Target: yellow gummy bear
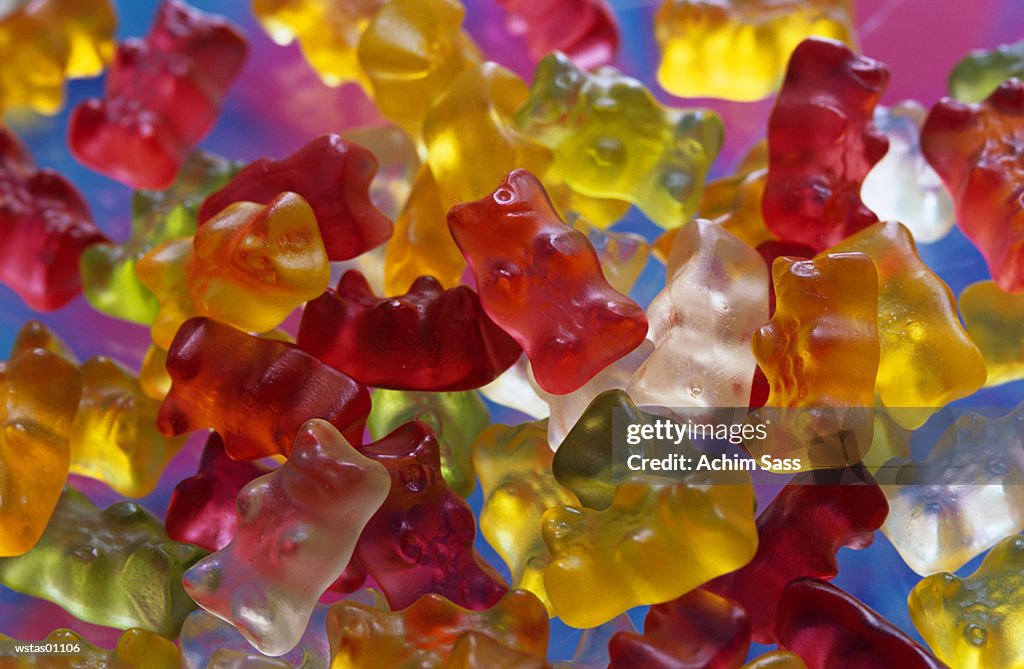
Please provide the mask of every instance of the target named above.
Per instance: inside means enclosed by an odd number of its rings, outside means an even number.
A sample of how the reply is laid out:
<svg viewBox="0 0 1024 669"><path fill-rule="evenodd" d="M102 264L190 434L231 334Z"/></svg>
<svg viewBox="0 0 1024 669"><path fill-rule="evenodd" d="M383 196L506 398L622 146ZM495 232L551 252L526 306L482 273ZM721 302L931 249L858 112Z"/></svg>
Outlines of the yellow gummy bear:
<svg viewBox="0 0 1024 669"><path fill-rule="evenodd" d="M253 0L252 9L271 39L279 45L286 45L297 39L305 57L324 83L330 86L339 86L348 82L355 82L368 89L369 85L358 58L357 47L361 36L372 19L387 0Z"/></svg>
<svg viewBox="0 0 1024 669"><path fill-rule="evenodd" d="M280 195L268 205L240 202L229 206L199 228L194 238L181 238L169 241L153 249L138 261L136 271L140 280L159 300L161 308L152 328L153 341L164 350L168 349L180 324L194 316L207 316L250 332L265 332L277 327L297 306L323 293L328 288L330 268L316 218L308 203L299 195L288 192Z"/></svg>
<svg viewBox="0 0 1024 669"><path fill-rule="evenodd" d="M755 332L750 343L755 357L771 388L765 407L751 414L751 422L764 424L766 439L750 439L745 442L754 457L798 458L802 470L851 466L861 460L870 447L873 431L872 410L880 352L878 329L878 274L871 259L863 253L824 253L809 261L783 257L776 259L772 268L776 297L776 310L770 321Z"/></svg>
<svg viewBox="0 0 1024 669"><path fill-rule="evenodd" d="M746 565L755 554L758 541L754 518L753 490L747 473L731 472L739 477L731 484L708 484L707 478L695 482L658 485L630 481L617 486L610 506L602 511L564 506L547 510L541 520L544 539L553 556L544 573L545 588L557 614L569 626L585 628L594 627L633 607L670 601L716 577Z"/></svg>
<svg viewBox="0 0 1024 669"><path fill-rule="evenodd" d="M67 653L34 653L18 652L14 650L15 640L0 634L0 640L7 642L0 645L0 666L4 669L178 669L181 665L181 654L173 642L155 633L139 628L130 628L120 635L114 649L107 650L94 646L70 629L56 629L43 640L27 642L43 646L48 645L69 649Z"/></svg>
<svg viewBox="0 0 1024 669"><path fill-rule="evenodd" d="M466 264L448 229L446 220L447 210L442 204L436 183L428 165L423 164L415 177L410 195L403 209L395 221L394 233L387 245L385 260L385 293L389 295L404 294L418 277L425 275L434 276L445 288L452 288L459 284Z"/></svg>
<svg viewBox="0 0 1024 669"><path fill-rule="evenodd" d="M547 420L513 425L492 425L479 434L473 444L473 465L481 484L484 500L480 515L480 530L510 568L513 587L533 592L552 613L552 607L544 588L543 571L551 556L541 535L541 518L547 509L562 506L580 506L575 495L556 481L552 472L553 453L547 442Z"/></svg>
<svg viewBox="0 0 1024 669"><path fill-rule="evenodd" d="M70 472L102 481L121 494L130 497L143 497L153 490L170 459L179 451L187 437L166 437L157 430L156 417L161 402L146 395L135 375L119 363L103 356L96 356L80 365L81 397L73 420L70 437ZM65 342L37 321L29 321L19 330L11 357L34 348L41 348L63 357L74 365L78 361Z"/></svg>
<svg viewBox="0 0 1024 669"><path fill-rule="evenodd" d="M0 62L4 62L0 74L0 112L13 107L25 106L43 114L56 114L64 103L64 79L97 76L113 55L116 18L110 0L34 0L30 2L19 2L5 15L0 16Z"/></svg>
<svg viewBox="0 0 1024 669"><path fill-rule="evenodd" d="M590 197L630 201L660 227L679 227L691 218L701 197L707 173L724 140L721 119L711 110L665 108L640 82L608 66L591 73L581 69L565 55L556 51L543 59L537 67L529 95L515 116L521 131L555 152L551 171L578 193Z"/></svg>
<svg viewBox="0 0 1024 669"><path fill-rule="evenodd" d="M0 506L0 557L21 555L31 549L39 540L57 503L69 471L71 429L82 391L82 376L74 364L44 348L32 348L15 354L0 370Z"/></svg>
<svg viewBox="0 0 1024 669"><path fill-rule="evenodd" d="M854 28L851 0L671 0L666 0L655 16L655 35L663 53L657 76L659 84L667 91L679 97L712 97L740 101L760 100L774 93L781 84L792 50L806 38L812 36L836 39L853 45Z"/></svg>
<svg viewBox="0 0 1024 669"><path fill-rule="evenodd" d="M442 206L447 208L457 203L472 201L489 195L510 171L525 168L540 179L552 161L551 151L521 132L514 124L516 110L523 105L529 94L527 86L517 75L491 61L473 66L460 74L428 113L424 121L424 139L428 152L428 163L437 183Z"/></svg>
<svg viewBox="0 0 1024 669"><path fill-rule="evenodd" d="M964 579L947 572L934 574L919 582L910 594L908 603L913 623L931 649L940 660L957 669L1024 669L1024 543L1024 535L1013 535L994 546L974 573Z"/></svg>
<svg viewBox="0 0 1024 669"><path fill-rule="evenodd" d="M1024 294L1014 294L1005 292L992 281L985 281L970 285L959 296L959 307L968 333L983 355L988 373L986 386L996 386L1024 378Z"/></svg>
<svg viewBox="0 0 1024 669"><path fill-rule="evenodd" d="M880 355L875 391L895 420L904 427L915 429L921 426L934 411L979 389L986 380L986 367L982 355L963 329L957 316L954 299L949 287L920 260L911 232L898 222L880 222L857 233L829 249L829 253L862 252L873 260L878 276L878 328Z"/></svg>
<svg viewBox="0 0 1024 669"><path fill-rule="evenodd" d="M359 61L371 84L371 95L382 115L403 129L413 138L419 138L424 117L434 102L441 97L458 74L482 60L479 50L461 26L465 13L463 5L456 0L390 0L380 10L366 28L358 45Z"/></svg>

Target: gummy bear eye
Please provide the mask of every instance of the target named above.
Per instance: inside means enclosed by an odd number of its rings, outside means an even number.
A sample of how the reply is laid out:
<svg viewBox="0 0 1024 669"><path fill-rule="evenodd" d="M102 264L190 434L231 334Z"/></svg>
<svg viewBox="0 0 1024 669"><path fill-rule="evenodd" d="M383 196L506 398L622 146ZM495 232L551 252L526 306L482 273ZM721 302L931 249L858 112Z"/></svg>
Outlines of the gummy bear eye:
<svg viewBox="0 0 1024 669"><path fill-rule="evenodd" d="M515 198L515 196L512 190L507 188L499 188L494 193L494 200L500 204L507 204L513 202Z"/></svg>

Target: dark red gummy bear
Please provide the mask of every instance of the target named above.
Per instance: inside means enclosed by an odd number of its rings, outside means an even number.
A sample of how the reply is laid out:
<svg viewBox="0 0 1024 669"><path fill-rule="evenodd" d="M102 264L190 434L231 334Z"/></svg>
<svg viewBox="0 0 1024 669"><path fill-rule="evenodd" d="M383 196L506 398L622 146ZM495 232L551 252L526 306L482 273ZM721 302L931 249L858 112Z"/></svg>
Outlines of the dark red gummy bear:
<svg viewBox="0 0 1024 669"><path fill-rule="evenodd" d="M810 669L877 669L885 667L904 669L946 669L946 665L873 610L846 592L828 583L810 577L791 581L784 590L779 602L775 631L780 646L798 654Z"/></svg>
<svg viewBox="0 0 1024 669"><path fill-rule="evenodd" d="M187 320L179 329L168 352L166 367L173 384L158 413L157 424L163 434L176 435L208 427L220 433L227 453L232 459L245 460L289 453L294 437L307 419L320 418L334 425L354 445L360 444L370 407L369 393L362 385L290 343L253 336L231 327L203 317Z"/></svg>
<svg viewBox="0 0 1024 669"><path fill-rule="evenodd" d="M301 348L367 386L404 390L447 391L474 389L487 384L516 362L522 351L518 344L486 316L475 292L465 285L446 290L431 276L418 277L405 295L389 298L377 298L361 273L353 270L341 276L336 291L329 289L320 297L308 303L303 313L297 340Z"/></svg>
<svg viewBox="0 0 1024 669"><path fill-rule="evenodd" d="M69 144L72 152L82 163L107 176L138 189L163 189L171 185L189 152L214 125L227 90L242 67L247 51L246 41L237 29L224 18L202 12L178 0L163 0L150 33L144 40L129 39L120 44L107 74L104 99L91 99L78 106L72 114L69 127Z"/></svg>
<svg viewBox="0 0 1024 669"><path fill-rule="evenodd" d="M49 169L37 169L30 155L14 134L0 127L0 281L16 292L29 307L39 311L49 311L62 307L81 292L79 258L86 247L109 240L93 223L87 204L77 190L59 174Z"/></svg>
<svg viewBox="0 0 1024 669"><path fill-rule="evenodd" d="M393 223L370 201L369 188L377 169L377 160L370 151L333 133L312 140L287 158L276 160L265 158L252 162L221 189L209 195L201 205L198 215L200 226L233 202L246 201L268 204L282 192L295 192L308 201L316 216L329 260L336 261L351 259L383 243L392 235Z"/></svg>
<svg viewBox="0 0 1024 669"><path fill-rule="evenodd" d="M476 528L473 513L465 501L449 488L442 477L438 439L423 422L409 422L377 441L363 445L358 450L364 455L384 465L392 477L392 486L388 498L364 528L357 545L355 555L383 591L392 610L405 609L425 593L436 593L465 608L479 610L490 608L508 589L502 579L474 550Z"/></svg>
<svg viewBox="0 0 1024 669"><path fill-rule="evenodd" d="M235 534L237 523L236 505L238 493L254 479L271 471L252 462L235 461L226 454L221 437L214 431L209 437L203 452L197 474L179 482L172 492L165 523L168 535L172 540L196 545L210 552L219 550L228 544ZM330 588L333 592L350 593L362 587L366 579L366 572L354 557L346 570Z"/></svg>
<svg viewBox="0 0 1024 669"><path fill-rule="evenodd" d="M540 181L526 169L511 172L492 194L477 201L456 205L448 212L448 228L473 273L481 303L488 316L522 346L530 360L537 385L551 394L566 394L578 389L602 370L640 345L647 335L648 323L642 307L616 290L605 279L597 253L586 236L561 221Z"/></svg>
<svg viewBox="0 0 1024 669"><path fill-rule="evenodd" d="M562 51L584 70L610 64L615 58L620 43L619 28L613 11L605 0L497 0L509 14L507 21L510 33L523 37L530 57L536 63L553 51Z"/></svg>
<svg viewBox="0 0 1024 669"><path fill-rule="evenodd" d="M645 619L643 635L621 632L614 635L609 642L610 669L734 669L743 664L750 646L750 622L743 608L735 602L702 589L697 589L669 602L652 606Z"/></svg>
<svg viewBox="0 0 1024 669"><path fill-rule="evenodd" d="M1024 292L1024 83L1015 78L1002 83L982 104L967 104L948 98L943 99L932 108L922 128L921 145L924 155L940 176L955 202L957 224L985 257L992 277L999 287L1008 292Z"/></svg>
<svg viewBox="0 0 1024 669"><path fill-rule="evenodd" d="M853 474L852 482L836 485L814 482L823 476L822 471L796 475L757 518L759 545L753 560L739 570L718 578L704 587L739 602L750 616L753 639L759 643L773 643L774 618L779 597L787 584L798 577L812 577L831 580L837 573L836 552L843 547L858 549L868 546L888 514L888 503L880 488L860 465L847 471Z"/></svg>
<svg viewBox="0 0 1024 669"><path fill-rule="evenodd" d="M769 118L768 129L769 167L762 204L765 223L781 240L802 243L819 252L877 221L877 217L860 199L861 184L868 172L888 151L888 140L872 123L873 111L888 82L889 71L882 63L855 54L842 42L812 37L801 42L792 53L785 79Z"/></svg>

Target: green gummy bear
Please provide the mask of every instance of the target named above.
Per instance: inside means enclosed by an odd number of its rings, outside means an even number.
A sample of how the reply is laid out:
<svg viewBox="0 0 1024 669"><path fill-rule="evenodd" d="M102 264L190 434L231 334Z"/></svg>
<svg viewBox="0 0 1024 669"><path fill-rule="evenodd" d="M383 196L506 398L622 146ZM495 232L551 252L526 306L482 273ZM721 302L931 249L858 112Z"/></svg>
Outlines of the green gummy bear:
<svg viewBox="0 0 1024 669"><path fill-rule="evenodd" d="M135 273L136 261L151 249L168 240L194 235L197 225L197 210L206 196L225 185L230 178L241 169L243 164L197 150L189 157L174 184L165 191L138 190L134 192L131 233L131 238L122 244L93 244L83 254L80 262L83 290L86 298L95 309L110 316L144 325L152 325L160 305L150 291L141 284Z"/></svg>
<svg viewBox="0 0 1024 669"><path fill-rule="evenodd" d="M119 628L139 627L169 638L175 638L186 615L197 606L182 589L182 574L207 553L192 545L171 541L160 521L137 503L124 501L100 511L84 495L71 488L65 488L45 532L33 549L21 556L0 559L0 583L18 592L54 602L85 622Z"/></svg>
<svg viewBox="0 0 1024 669"><path fill-rule="evenodd" d="M430 392L377 389L372 394L372 409L366 425L374 439L380 439L401 425L414 420L424 422L437 435L440 448L442 475L446 483L462 497L468 497L475 486L475 477L471 457L471 446L477 435L489 424L490 418L486 405L477 391L457 392Z"/></svg>
<svg viewBox="0 0 1024 669"><path fill-rule="evenodd" d="M1024 40L1010 44L1005 44L989 50L977 50L969 52L954 68L949 75L949 89L952 96L966 102L975 103L983 101L1004 81L1013 77L1024 78Z"/></svg>

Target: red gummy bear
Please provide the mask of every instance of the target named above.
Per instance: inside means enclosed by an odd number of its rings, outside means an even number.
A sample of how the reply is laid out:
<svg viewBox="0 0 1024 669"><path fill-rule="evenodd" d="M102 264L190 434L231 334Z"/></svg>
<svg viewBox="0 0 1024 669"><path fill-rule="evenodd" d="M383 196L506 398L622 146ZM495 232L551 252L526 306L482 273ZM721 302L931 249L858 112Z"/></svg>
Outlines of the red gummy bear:
<svg viewBox="0 0 1024 669"><path fill-rule="evenodd" d="M353 258L384 243L392 234L393 224L370 200L369 188L378 166L375 156L363 147L333 134L314 139L286 158L280 160L262 159L254 161L241 171L226 185L206 198L199 209L198 220L201 225L232 203L246 201L267 204L283 192L290 191L301 195L310 205L316 216L329 260L338 261Z"/></svg>
<svg viewBox="0 0 1024 669"><path fill-rule="evenodd" d="M197 474L179 482L172 492L167 512L165 524L169 538L175 541L193 544L211 552L219 550L228 544L234 535L237 523L236 500L238 494L247 483L271 471L254 463L234 461L225 453L223 439L215 432L210 434L204 449Z"/></svg>
<svg viewBox="0 0 1024 669"><path fill-rule="evenodd" d="M435 436L424 423L411 422L402 425L378 441L363 445L358 450L364 455L384 465L392 476L392 487L388 498L365 527L357 545L355 555L384 593L392 610L404 609L426 593L436 593L463 607L474 610L484 610L494 605L508 589L502 579L476 552L473 545L476 532L474 516L469 506L445 483L441 473L439 445Z"/></svg>
<svg viewBox="0 0 1024 669"><path fill-rule="evenodd" d="M86 246L110 240L93 224L87 204L77 190L59 174L49 169L36 169L31 157L15 135L0 127L0 281L16 292L28 306L38 311L49 311L62 307L81 292L79 259Z"/></svg>
<svg viewBox="0 0 1024 669"><path fill-rule="evenodd" d="M780 646L798 654L810 669L877 669L881 667L898 667L902 669L949 669L943 663L874 611L848 593L830 584L812 578L803 578L791 582L782 593L779 603L775 631Z"/></svg>
<svg viewBox="0 0 1024 669"><path fill-rule="evenodd" d="M837 485L815 483L813 479L831 475L823 471L796 475L757 518L759 545L753 560L739 570L716 579L705 587L709 590L739 602L750 616L753 640L759 643L774 643L773 628L777 604L785 586L791 581L799 577L834 578L838 570L835 554L842 547L860 549L869 545L888 514L888 503L880 488L861 466L847 471L856 481Z"/></svg>
<svg viewBox="0 0 1024 669"><path fill-rule="evenodd" d="M616 56L620 43L619 28L613 11L605 0L498 0L498 4L510 13L507 20L510 33L522 37L526 42L528 54L535 63L553 51L560 51L566 54L580 67L587 70L610 64Z"/></svg>
<svg viewBox="0 0 1024 669"><path fill-rule="evenodd" d="M750 622L743 608L735 602L702 589L697 589L669 602L652 606L645 619L643 635L621 632L614 635L609 642L610 669L734 669L744 663L750 644Z"/></svg>
<svg viewBox="0 0 1024 669"><path fill-rule="evenodd" d="M922 128L921 147L926 158L940 176L955 202L958 226L983 254L995 283L1006 292L1024 292L1024 159L1024 82L1012 78L1002 84L981 104L966 104L946 97L932 108Z"/></svg>
<svg viewBox="0 0 1024 669"><path fill-rule="evenodd" d="M214 124L227 90L241 69L247 50L246 41L234 26L221 17L202 12L178 0L165 0L158 10L151 32L145 40L129 39L120 44L107 75L104 99L91 99L78 106L71 115L69 130L69 145L74 155L90 168L137 189L164 189L171 185L189 152Z"/></svg>
<svg viewBox="0 0 1024 669"><path fill-rule="evenodd" d="M165 523L168 535L172 540L196 545L210 552L219 550L228 544L234 536L237 524L236 506L238 493L252 480L271 471L254 463L233 460L225 453L223 439L214 431L209 437L203 452L197 474L179 482L172 492ZM331 592L350 593L362 587L366 579L366 574L360 563L353 557L347 569L331 587Z"/></svg>
<svg viewBox="0 0 1024 669"><path fill-rule="evenodd" d="M762 212L767 227L784 241L803 243L819 252L877 221L877 217L860 199L861 185L868 172L888 151L888 139L872 123L873 110L888 82L889 71L882 63L855 54L842 42L812 37L801 42L792 53L785 79L769 118L768 129L769 166L762 204Z"/></svg>
<svg viewBox="0 0 1024 669"><path fill-rule="evenodd" d="M353 445L360 445L370 406L369 392L362 385L289 343L252 336L234 328L203 317L187 320L179 329L168 352L166 366L173 383L157 415L157 426L166 435L177 435L203 428L212 428L222 435L226 452L233 459L244 460L289 453L294 438L303 424L311 418L322 418L338 428Z"/></svg>
<svg viewBox="0 0 1024 669"><path fill-rule="evenodd" d="M448 214L448 227L475 277L481 302L488 316L520 344L530 359L537 384L551 394L566 394L578 389L603 369L636 348L646 337L648 323L642 308L607 284L597 254L585 235L564 223L557 215L541 183L527 170L514 170L490 196L453 207Z"/></svg>
<svg viewBox="0 0 1024 669"><path fill-rule="evenodd" d="M459 286L446 291L436 279L428 276L418 277L406 295L390 298L377 298L360 272L354 270L345 273L339 281L337 291L330 290L306 305L297 338L299 347L368 386L404 390L445 391L474 389L487 384L516 362L522 351L517 342L495 325L482 310L477 296L468 286Z"/></svg>

